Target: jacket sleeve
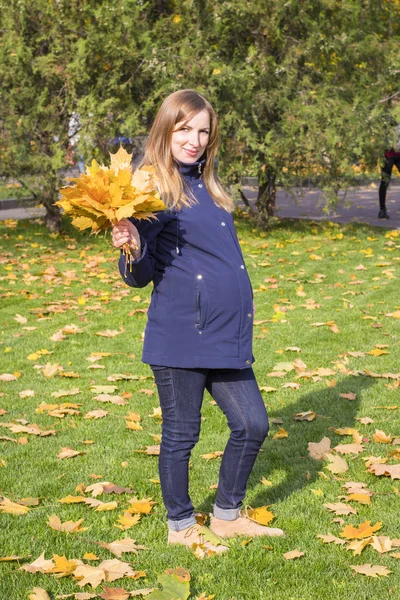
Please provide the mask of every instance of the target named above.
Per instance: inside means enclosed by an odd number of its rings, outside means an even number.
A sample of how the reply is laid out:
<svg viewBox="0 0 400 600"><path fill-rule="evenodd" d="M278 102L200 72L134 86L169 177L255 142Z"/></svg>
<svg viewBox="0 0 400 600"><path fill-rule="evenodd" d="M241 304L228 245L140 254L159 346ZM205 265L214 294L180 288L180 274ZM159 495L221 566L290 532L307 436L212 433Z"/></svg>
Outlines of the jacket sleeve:
<svg viewBox="0 0 400 600"><path fill-rule="evenodd" d="M136 226L140 235L141 243L141 256L130 264L126 262L125 256L121 250L118 266L119 270L124 282L131 287L142 288L152 281L154 274L156 258L157 237L164 227L172 218L170 213L163 211L154 215L158 218L152 218L149 220L138 220L132 217L128 219Z"/></svg>

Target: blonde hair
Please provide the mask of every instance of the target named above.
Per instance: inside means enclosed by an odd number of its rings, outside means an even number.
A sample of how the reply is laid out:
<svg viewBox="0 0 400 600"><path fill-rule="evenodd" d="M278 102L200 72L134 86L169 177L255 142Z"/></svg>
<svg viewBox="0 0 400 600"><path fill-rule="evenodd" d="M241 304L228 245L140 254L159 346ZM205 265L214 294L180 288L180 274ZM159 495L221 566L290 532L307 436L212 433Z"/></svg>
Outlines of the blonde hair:
<svg viewBox="0 0 400 600"><path fill-rule="evenodd" d="M189 206L197 201L187 188L184 181L179 172L177 163L174 159L171 152L171 144L172 134L177 123L190 121L197 113L203 110L207 110L210 117L210 136L206 151L206 159L203 171L203 179L206 187L215 204L229 212L233 211L233 202L223 189L214 171L214 165L219 143L218 127L216 114L209 102L195 90L185 89L170 94L163 102L159 110L149 133L141 166L154 164L159 181L160 193L163 200L168 207L180 209L184 206Z"/></svg>

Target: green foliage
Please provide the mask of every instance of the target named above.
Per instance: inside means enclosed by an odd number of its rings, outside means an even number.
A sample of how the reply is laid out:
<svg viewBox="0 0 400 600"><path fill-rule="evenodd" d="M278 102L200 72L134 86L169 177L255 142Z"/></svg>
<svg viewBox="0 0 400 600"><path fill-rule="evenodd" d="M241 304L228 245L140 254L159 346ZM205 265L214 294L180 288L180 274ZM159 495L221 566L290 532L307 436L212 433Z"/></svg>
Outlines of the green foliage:
<svg viewBox="0 0 400 600"><path fill-rule="evenodd" d="M375 168L390 137L388 120L383 117L397 94L396 80L399 70L400 3L396 0L288 0L223 1L197 0L138 2L134 0L109 1L25 0L0 1L3 40L0 50L0 73L3 83L1 119L3 134L1 175L11 177L38 173L37 189L50 211L59 183L57 174L70 162L70 115L79 114L80 134L76 149L87 159L103 157L107 150L107 141L119 133L135 137L145 134L164 96L175 90L191 86L208 96L220 117L222 146L220 156L221 178L235 182L245 175L258 176L260 184L258 208L264 220L273 210L275 187L278 182L288 187L298 184L306 177L322 186L328 194L346 186L353 177L353 162L361 160L360 170Z"/></svg>

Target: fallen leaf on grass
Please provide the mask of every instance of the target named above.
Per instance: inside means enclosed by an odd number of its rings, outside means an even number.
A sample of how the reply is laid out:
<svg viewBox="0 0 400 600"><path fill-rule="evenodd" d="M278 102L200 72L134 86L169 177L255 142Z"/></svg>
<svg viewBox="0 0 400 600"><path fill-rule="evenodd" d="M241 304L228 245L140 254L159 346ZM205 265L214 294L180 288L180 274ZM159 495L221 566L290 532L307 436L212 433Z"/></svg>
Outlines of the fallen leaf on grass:
<svg viewBox="0 0 400 600"><path fill-rule="evenodd" d="M354 566L350 565L350 568L356 572L367 576L376 578L382 576L386 576L392 572L386 567L377 565L374 566L369 563L363 565L359 566Z"/></svg>
<svg viewBox="0 0 400 600"><path fill-rule="evenodd" d="M89 528L85 527L81 528L80 526L84 519L82 518L75 522L71 521L67 521L62 523L60 519L57 515L51 515L47 523L52 529L63 532L70 533L77 533L83 531L85 531Z"/></svg>
<svg viewBox="0 0 400 600"><path fill-rule="evenodd" d="M370 544L375 550L381 554L388 552L392 550L392 540L387 536L381 535L383 536L373 536L372 539L371 544Z"/></svg>
<svg viewBox="0 0 400 600"><path fill-rule="evenodd" d="M9 562L23 560L24 558L25 557L14 555L13 556L1 557L0 558L0 562Z"/></svg>
<svg viewBox="0 0 400 600"><path fill-rule="evenodd" d="M272 439L281 439L288 438L288 431L283 428L284 427L279 427L277 432L274 435Z"/></svg>
<svg viewBox="0 0 400 600"><path fill-rule="evenodd" d="M94 397L95 400L106 403L108 402L112 404L120 406L125 405L129 402L128 401L118 395L114 395L103 393L104 394L99 394L95 396Z"/></svg>
<svg viewBox="0 0 400 600"><path fill-rule="evenodd" d="M126 553L131 552L138 553L138 550L148 550L145 546L136 545L134 540L130 538L125 538L123 539L114 541L110 543L100 542L100 546L105 548L114 554L117 558L121 558L122 553Z"/></svg>
<svg viewBox="0 0 400 600"><path fill-rule="evenodd" d="M29 507L13 502L4 496L0 503L0 512L16 515L23 515L29 512Z"/></svg>
<svg viewBox="0 0 400 600"><path fill-rule="evenodd" d="M30 573L47 573L53 570L55 565L53 559L44 559L45 552L43 552L36 560L29 564L22 565L19 569Z"/></svg>
<svg viewBox="0 0 400 600"><path fill-rule="evenodd" d="M128 512L124 512L123 515L119 515L118 520L118 524L114 524L114 527L118 528L124 531L134 526L139 522L141 518L140 514L133 515Z"/></svg>
<svg viewBox="0 0 400 600"><path fill-rule="evenodd" d="M347 463L345 459L339 456L330 453L326 453L325 458L331 463L325 467L325 468L335 474L340 474L346 472L349 468Z"/></svg>
<svg viewBox="0 0 400 600"><path fill-rule="evenodd" d="M250 507L246 509L246 515L253 521L262 525L267 525L275 518L272 512L268 510L268 506L263 506L254 509Z"/></svg>
<svg viewBox="0 0 400 600"><path fill-rule="evenodd" d="M126 600L130 597L130 593L125 590L126 589L120 588L110 588L106 586L104 586L104 592L98 596L104 600Z"/></svg>
<svg viewBox="0 0 400 600"><path fill-rule="evenodd" d="M190 595L190 583L187 579L183 581L173 572L169 574L165 573L158 576L157 581L162 586L162 590L156 589L148 596L149 600L186 600Z"/></svg>
<svg viewBox="0 0 400 600"><path fill-rule="evenodd" d="M342 545L346 544L346 541L339 538L330 533L326 535L322 534L318 534L317 537L323 541L323 543L333 543L338 545Z"/></svg>
<svg viewBox="0 0 400 600"><path fill-rule="evenodd" d="M354 508L348 505L338 502L340 503L328 503L324 504L324 508L325 507L336 515L338 516L340 515L357 514L357 510Z"/></svg>
<svg viewBox="0 0 400 600"><path fill-rule="evenodd" d="M323 460L328 452L331 450L331 440L325 436L321 441L317 443L311 442L308 443L308 449L309 455L313 458L317 460Z"/></svg>
<svg viewBox="0 0 400 600"><path fill-rule="evenodd" d="M383 476L390 476L392 480L400 479L400 464L390 465L379 463L373 463L367 470L377 476L385 475Z"/></svg>
<svg viewBox="0 0 400 600"><path fill-rule="evenodd" d="M157 503L150 498L138 499L139 498L134 498L128 501L130 505L127 510L129 513L136 514L149 514L152 510L153 506Z"/></svg>
<svg viewBox="0 0 400 600"><path fill-rule="evenodd" d="M109 414L108 411L106 411L102 409L98 409L90 411L89 412L85 414L83 418L86 419L98 419L103 418Z"/></svg>
<svg viewBox="0 0 400 600"><path fill-rule="evenodd" d="M123 328L122 330L113 330L107 329L107 330L100 332L96 332L95 335L105 337L115 337L118 335L122 334L124 332Z"/></svg>
<svg viewBox="0 0 400 600"><path fill-rule="evenodd" d="M359 421L364 425L368 425L374 423L373 419L372 419L368 417L363 417L359 418L357 418L355 419Z"/></svg>
<svg viewBox="0 0 400 600"><path fill-rule="evenodd" d="M365 450L362 444L359 444L353 443L351 444L339 444L332 449L341 454L353 454L357 455Z"/></svg>
<svg viewBox="0 0 400 600"><path fill-rule="evenodd" d="M371 541L372 541L372 537L369 537L364 539L351 541L347 546L346 549L347 550L353 551L353 555L355 556L360 555L366 546L370 545Z"/></svg>
<svg viewBox="0 0 400 600"><path fill-rule="evenodd" d="M50 598L46 591L42 588L34 587L36 588L33 588L32 592L29 596L29 600L50 600Z"/></svg>
<svg viewBox="0 0 400 600"><path fill-rule="evenodd" d="M64 459L73 458L79 455L83 455L87 453L86 452L78 451L71 449L73 448L66 447L62 447L61 452L56 456L60 459Z"/></svg>
<svg viewBox="0 0 400 600"><path fill-rule="evenodd" d="M300 421L308 421L310 422L314 420L316 416L316 413L313 411L305 411L307 412L303 412L297 413L294 417L294 419Z"/></svg>
<svg viewBox="0 0 400 600"><path fill-rule="evenodd" d="M361 539L365 538L370 537L377 531L381 528L383 522L378 522L372 527L370 521L365 521L364 523L360 524L358 528L357 528L352 525L347 525L340 534L341 538L352 539Z"/></svg>
<svg viewBox="0 0 400 600"><path fill-rule="evenodd" d="M342 398L350 400L356 400L357 398L356 394L354 393L348 392L350 393L341 393L340 392L339 397Z"/></svg>
<svg viewBox="0 0 400 600"><path fill-rule="evenodd" d="M209 461L209 460L221 457L223 455L223 451L216 451L214 452L213 452L201 455L201 459L202 458L207 461Z"/></svg>
<svg viewBox="0 0 400 600"><path fill-rule="evenodd" d="M298 558L299 558L305 555L305 553L298 550L292 550L294 551L290 551L284 554L283 555L286 560L292 560Z"/></svg>
<svg viewBox="0 0 400 600"><path fill-rule="evenodd" d="M376 430L374 434L373 433L373 438L374 442L379 443L391 443L392 441L392 437L381 430Z"/></svg>

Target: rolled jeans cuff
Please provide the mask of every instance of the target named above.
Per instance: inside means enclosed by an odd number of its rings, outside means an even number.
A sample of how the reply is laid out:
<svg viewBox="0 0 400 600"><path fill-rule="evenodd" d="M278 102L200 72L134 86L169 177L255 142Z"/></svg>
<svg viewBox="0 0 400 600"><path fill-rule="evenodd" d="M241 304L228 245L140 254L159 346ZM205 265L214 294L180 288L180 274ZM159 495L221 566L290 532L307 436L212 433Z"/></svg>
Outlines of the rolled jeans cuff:
<svg viewBox="0 0 400 600"><path fill-rule="evenodd" d="M220 519L228 521L232 521L235 520L239 517L240 513L240 508L230 509L223 509L214 504L213 513L214 517Z"/></svg>
<svg viewBox="0 0 400 600"><path fill-rule="evenodd" d="M191 516L181 520L172 520L168 519L168 528L174 531L181 531L190 527L196 524L197 522L194 515L191 515Z"/></svg>

